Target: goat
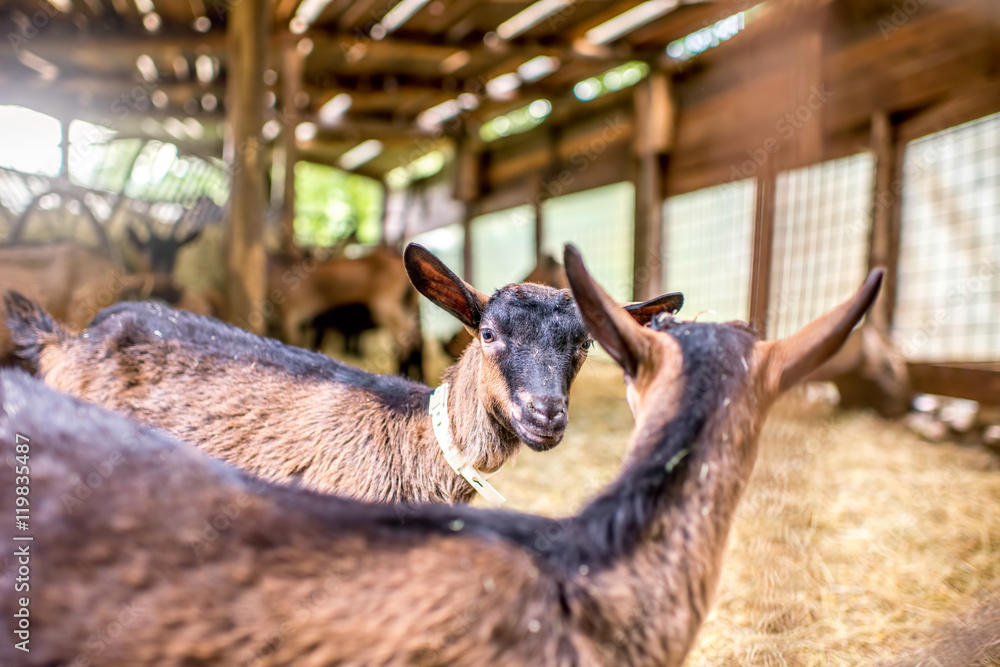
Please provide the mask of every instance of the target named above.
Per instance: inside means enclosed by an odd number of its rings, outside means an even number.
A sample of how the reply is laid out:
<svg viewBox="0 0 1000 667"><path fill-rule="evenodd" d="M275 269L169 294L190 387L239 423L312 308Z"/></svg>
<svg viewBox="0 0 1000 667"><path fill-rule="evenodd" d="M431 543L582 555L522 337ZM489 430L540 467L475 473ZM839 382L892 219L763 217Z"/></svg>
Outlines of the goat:
<svg viewBox="0 0 1000 667"><path fill-rule="evenodd" d="M172 228L167 235L158 234L149 216L141 218L148 234L146 239L141 238L130 225L125 232L130 244L140 253L152 276L152 288L148 296L176 306L187 311L203 315L215 315L222 312L223 306L221 296L213 290L207 290L200 294L178 285L173 276L180 250L199 238L203 231L206 219L212 219L220 209L205 195L198 197L195 203ZM188 229L181 233L183 227Z"/></svg>
<svg viewBox="0 0 1000 667"><path fill-rule="evenodd" d="M310 258L296 262L286 257L272 256L268 257L268 290L273 297L280 338L288 344L306 347L305 329L317 317L337 306L363 304L369 309L373 323L391 332L398 354L400 373L417 380L423 380L422 353L423 340L421 335L418 301L401 258L394 251L379 247L362 257L352 259L341 257L320 261Z"/></svg>
<svg viewBox="0 0 1000 667"><path fill-rule="evenodd" d="M356 303L334 307L314 317L311 323L314 335L312 350L321 350L327 333L331 330L339 331L344 336L344 352L349 355L360 357L362 353L361 344L361 336L364 332L377 329L377 325L372 318L370 309L366 304Z"/></svg>
<svg viewBox="0 0 1000 667"><path fill-rule="evenodd" d="M545 285L559 289L568 289L569 285L563 268L552 255L544 254L539 260L535 267L522 282ZM467 329L462 328L449 340L444 345L444 351L453 359L458 359L474 338Z"/></svg>
<svg viewBox="0 0 1000 667"><path fill-rule="evenodd" d="M129 241L145 258L149 265L149 269L160 282L168 283L172 281L178 255L182 248L196 240L203 233L201 228L189 229L184 235L179 234L180 225L175 225L169 234L162 236L155 231L150 221L146 220L145 224L148 234L145 240L140 237L131 226L127 228L127 237Z"/></svg>
<svg viewBox="0 0 1000 667"><path fill-rule="evenodd" d="M469 465L481 476L495 472L525 444L534 451L545 451L560 443L566 426L570 386L587 355L589 337L569 292L535 285L510 284L489 297L466 284L424 248L411 244L406 250L406 267L418 290L477 332L477 341L445 375L450 401L445 414L456 454L443 455L429 409L432 389L401 377L373 375L321 355L259 337L223 323L155 305L125 304L103 311L80 337L70 337L29 302L9 296L10 326L29 364L52 386L156 426L246 470L269 479L294 479L315 490L346 494L367 500L468 502L479 487L455 473ZM680 308L682 296L668 295L629 308L637 319L647 321L655 314Z"/></svg>
<svg viewBox="0 0 1000 667"><path fill-rule="evenodd" d="M75 659L107 664L414 665L681 665L710 606L732 517L755 460L760 428L771 402L836 351L876 296L883 273L875 270L855 296L784 341L764 342L745 324L685 323L663 314L647 328L638 325L592 280L575 250L567 249L566 267L586 325L625 371L629 401L636 418L627 463L617 479L573 517L557 519L464 507L368 504L253 480L160 434L56 394L22 375L0 374L0 451L12 458L17 434L30 439L33 550L46 585L30 590L31 654L17 654L25 665L65 664ZM0 611L4 619L16 618L15 596L2 597ZM0 466L0 489L16 485L13 467ZM0 514L13 515L15 493L0 494ZM0 539L10 540L13 524L1 523Z"/></svg>
<svg viewBox="0 0 1000 667"><path fill-rule="evenodd" d="M25 245L0 248L0 291L18 290L38 300L51 315L75 331L82 329L100 310L127 297L149 296L152 284L147 277L127 275L111 260L100 252L69 242L46 245ZM6 325L2 323L6 316L3 305L0 305L0 348L0 364L14 363L13 343Z"/></svg>

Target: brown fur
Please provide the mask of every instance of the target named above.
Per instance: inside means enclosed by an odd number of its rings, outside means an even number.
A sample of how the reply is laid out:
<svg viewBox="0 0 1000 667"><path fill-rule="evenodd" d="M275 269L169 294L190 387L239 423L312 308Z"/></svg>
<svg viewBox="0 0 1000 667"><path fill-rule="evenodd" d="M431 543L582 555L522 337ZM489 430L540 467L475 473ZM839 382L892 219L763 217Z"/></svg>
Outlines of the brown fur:
<svg viewBox="0 0 1000 667"><path fill-rule="evenodd" d="M306 348L306 327L319 315L336 306L362 303L369 308L373 322L391 333L401 360L420 347L422 342L419 324L418 302L400 257L389 249L377 248L367 255L356 259L337 257L324 261L307 258L295 263L281 258L270 258L268 264L268 294L276 306L276 313L282 340L290 344Z"/></svg>
<svg viewBox="0 0 1000 667"><path fill-rule="evenodd" d="M10 377L1 380L0 442L9 449L14 430L36 434L33 491L37 547L46 580L32 598L35 650L23 658L28 666L67 662L81 655L101 664L424 665L680 665L709 609L733 512L753 464L759 430L772 399L835 351L870 302L878 282L798 335L778 343L746 343L750 358L722 357L728 379L698 371L716 370L711 359L689 365L681 337L638 327L590 280L579 264L574 287L589 325L624 361L637 410L630 461L616 482L577 516L561 522L464 508L376 506L320 497L303 491L257 486L218 461L102 414ZM110 459L117 463L85 502L67 502L75 477ZM694 436L665 466L650 457L671 438L670 425L685 425ZM721 391L726 400L689 424L681 406ZM630 481L663 484L661 499ZM14 602L0 598L0 615L11 619ZM0 496L0 513L12 513L12 495ZM10 486L12 471L2 466L0 484ZM101 641L116 622L123 627L111 640ZM59 424L80 424L59 438Z"/></svg>
<svg viewBox="0 0 1000 667"><path fill-rule="evenodd" d="M181 341L161 341L115 349L114 344L93 346L84 338L63 337L58 344L43 348L39 375L51 386L159 428L245 470L271 480L295 480L310 488L375 501L469 502L475 491L449 467L438 446L426 408L410 415L386 409L364 389L333 383L298 379L266 367L256 367L214 355L196 355ZM446 372L445 380L451 382L449 413L454 442L482 471L495 472L520 449L520 442L488 415L482 393L503 391L478 377L482 354L477 346ZM233 391L234 387L252 387L254 391Z"/></svg>

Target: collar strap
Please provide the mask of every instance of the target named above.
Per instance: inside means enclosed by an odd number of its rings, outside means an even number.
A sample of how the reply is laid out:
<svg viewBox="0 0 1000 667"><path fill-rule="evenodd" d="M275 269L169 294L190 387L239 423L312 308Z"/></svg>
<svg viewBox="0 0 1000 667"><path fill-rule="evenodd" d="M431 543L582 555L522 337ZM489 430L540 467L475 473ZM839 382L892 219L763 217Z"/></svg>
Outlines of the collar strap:
<svg viewBox="0 0 1000 667"><path fill-rule="evenodd" d="M490 475L477 470L473 465L466 463L463 455L454 445L451 435L448 411L448 383L443 383L431 394L429 406L429 410L436 439L449 466L457 473L466 479L481 496L494 506L499 506L506 500L487 480Z"/></svg>

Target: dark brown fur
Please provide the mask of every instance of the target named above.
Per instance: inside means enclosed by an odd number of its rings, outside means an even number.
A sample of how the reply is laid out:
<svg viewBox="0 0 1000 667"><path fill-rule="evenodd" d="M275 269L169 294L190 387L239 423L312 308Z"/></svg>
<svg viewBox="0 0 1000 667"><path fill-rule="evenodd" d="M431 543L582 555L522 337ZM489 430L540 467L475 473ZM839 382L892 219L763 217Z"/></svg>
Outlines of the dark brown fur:
<svg viewBox="0 0 1000 667"><path fill-rule="evenodd" d="M878 275L852 300L786 341L764 344L742 327L657 320L654 331L638 327L588 278L578 258L568 257L568 269L587 324L626 370L637 423L631 439L631 458L618 479L575 516L560 520L459 507L369 505L251 481L224 464L148 430L58 395L23 376L0 376L0 447L9 452L16 431L32 438L34 531L38 580L32 594L33 652L17 656L26 665L64 664L80 657L104 665L260 664L267 665L680 665L710 605L733 511L753 465L759 428L772 400L836 350L877 292ZM80 481L96 471L95 485L78 501ZM0 598L1 617L13 618L13 597ZM0 514L13 514L13 494L0 496ZM2 466L0 488L13 486L12 469ZM3 522L0 537L9 545L11 524Z"/></svg>

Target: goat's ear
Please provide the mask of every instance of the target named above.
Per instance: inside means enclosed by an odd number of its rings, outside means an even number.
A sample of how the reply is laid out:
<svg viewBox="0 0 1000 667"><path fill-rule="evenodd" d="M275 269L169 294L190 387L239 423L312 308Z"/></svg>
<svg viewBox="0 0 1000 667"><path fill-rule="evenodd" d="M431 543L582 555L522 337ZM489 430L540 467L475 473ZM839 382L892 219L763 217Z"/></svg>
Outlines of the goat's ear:
<svg viewBox="0 0 1000 667"><path fill-rule="evenodd" d="M675 314L680 310L684 302L683 293L677 292L663 295L643 302L628 304L624 306L626 311L641 325L646 325L657 315L661 313L668 313Z"/></svg>
<svg viewBox="0 0 1000 667"><path fill-rule="evenodd" d="M564 253L564 264L571 289L585 324L594 337L630 377L636 377L646 349L645 337L649 332L641 327L625 309L608 295L601 286L597 284L586 269L580 252L572 245L566 245Z"/></svg>
<svg viewBox="0 0 1000 667"><path fill-rule="evenodd" d="M417 244L409 243L404 252L404 265L410 281L417 290L431 301L457 318L466 326L474 330L478 329L482 314L489 297L463 281L457 276L442 262L425 248Z"/></svg>
<svg viewBox="0 0 1000 667"><path fill-rule="evenodd" d="M178 240L178 247L182 247L196 240L200 236L202 232L202 228L194 228L196 229L189 230L186 235L185 235Z"/></svg>
<svg viewBox="0 0 1000 667"><path fill-rule="evenodd" d="M126 234L129 241L137 250L142 251L146 249L148 242L141 239L136 232L133 227L129 226L126 231Z"/></svg>
<svg viewBox="0 0 1000 667"><path fill-rule="evenodd" d="M881 267L871 271L861 288L853 297L816 319L788 338L771 343L761 344L769 347L767 354L768 379L771 390L777 394L786 391L833 356L842 346L855 326L866 313L878 295L885 272Z"/></svg>

